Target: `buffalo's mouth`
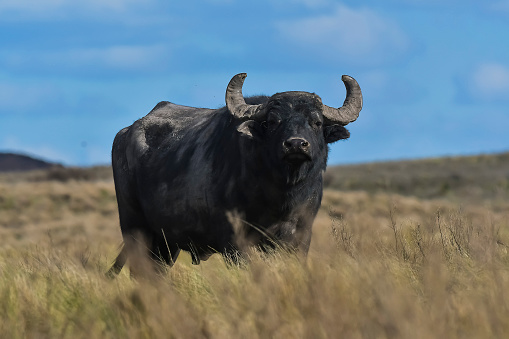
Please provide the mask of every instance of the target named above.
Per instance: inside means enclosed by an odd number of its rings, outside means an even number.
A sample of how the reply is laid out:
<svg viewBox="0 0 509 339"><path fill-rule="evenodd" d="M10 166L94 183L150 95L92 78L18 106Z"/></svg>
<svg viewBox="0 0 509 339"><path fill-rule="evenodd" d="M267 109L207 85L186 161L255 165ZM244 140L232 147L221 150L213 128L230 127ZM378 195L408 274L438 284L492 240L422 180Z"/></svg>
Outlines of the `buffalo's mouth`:
<svg viewBox="0 0 509 339"><path fill-rule="evenodd" d="M284 156L283 159L287 162L291 164L300 164L307 161L311 161L311 157L308 154L300 152L297 152L293 153L289 153Z"/></svg>

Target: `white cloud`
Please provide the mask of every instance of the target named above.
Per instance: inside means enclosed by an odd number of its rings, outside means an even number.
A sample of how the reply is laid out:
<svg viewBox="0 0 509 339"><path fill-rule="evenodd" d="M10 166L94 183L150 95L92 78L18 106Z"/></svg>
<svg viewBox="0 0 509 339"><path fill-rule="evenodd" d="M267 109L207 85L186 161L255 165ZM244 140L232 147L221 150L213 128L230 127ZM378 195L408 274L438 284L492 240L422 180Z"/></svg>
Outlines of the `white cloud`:
<svg viewBox="0 0 509 339"><path fill-rule="evenodd" d="M135 71L140 70L155 69L159 66L163 66L167 63L170 53L168 49L161 45L141 46L117 45L100 48L80 48L56 51L5 51L0 54L0 60L9 67L14 68L42 69L67 70L90 70L99 68L112 70Z"/></svg>
<svg viewBox="0 0 509 339"><path fill-rule="evenodd" d="M343 5L338 5L331 13L297 20L278 22L277 28L282 36L297 47L296 53L314 53L323 58L330 60L339 60L362 63L378 63L397 58L406 52L409 47L409 40L405 34L397 25L368 9L353 9Z"/></svg>
<svg viewBox="0 0 509 339"><path fill-rule="evenodd" d="M293 5L302 5L309 8L317 8L329 6L334 4L334 0L271 0L273 1L269 1L271 5L275 5L277 7L287 7Z"/></svg>
<svg viewBox="0 0 509 339"><path fill-rule="evenodd" d="M9 10L13 10L31 12L48 11L52 11L60 9L75 8L79 8L89 10L103 10L103 9L120 11L125 10L131 6L151 2L148 0L2 0L0 3L0 11Z"/></svg>
<svg viewBox="0 0 509 339"><path fill-rule="evenodd" d="M362 87L364 94L366 104L380 105L380 104L392 106L411 104L423 99L428 93L421 85L400 74L395 75L387 71L377 70L361 74L360 80L362 78Z"/></svg>
<svg viewBox="0 0 509 339"><path fill-rule="evenodd" d="M68 60L79 65L92 65L97 64L108 67L120 69L133 69L149 67L160 60L162 55L167 56L167 52L165 48L161 46L121 46L112 46L105 48L90 48L69 50L59 54L49 55L46 57L50 60L57 59Z"/></svg>
<svg viewBox="0 0 509 339"><path fill-rule="evenodd" d="M491 3L485 4L483 2L483 6L482 8L486 13L487 11L487 15L494 15L506 20L509 16L509 0L503 0L499 1L491 1Z"/></svg>
<svg viewBox="0 0 509 339"><path fill-rule="evenodd" d="M25 19L52 19L71 18L77 15L98 14L111 16L113 14L133 12L140 8L146 7L152 3L152 0L2 0L0 3L0 16L8 20Z"/></svg>
<svg viewBox="0 0 509 339"><path fill-rule="evenodd" d="M498 11L502 12L509 13L509 1L507 0L503 0L501 1L497 1L490 5L489 6L488 8L493 11L500 12Z"/></svg>
<svg viewBox="0 0 509 339"><path fill-rule="evenodd" d="M20 111L40 106L44 102L56 95L56 90L53 86L43 85L27 84L7 82L0 82L0 115L2 111L9 112L13 110Z"/></svg>
<svg viewBox="0 0 509 339"><path fill-rule="evenodd" d="M478 65L467 78L466 82L466 87L472 99L475 99L481 101L509 101L509 69L507 66L496 63L483 63L485 64Z"/></svg>
<svg viewBox="0 0 509 339"><path fill-rule="evenodd" d="M206 2L216 5L227 5L235 3L236 0L206 0Z"/></svg>

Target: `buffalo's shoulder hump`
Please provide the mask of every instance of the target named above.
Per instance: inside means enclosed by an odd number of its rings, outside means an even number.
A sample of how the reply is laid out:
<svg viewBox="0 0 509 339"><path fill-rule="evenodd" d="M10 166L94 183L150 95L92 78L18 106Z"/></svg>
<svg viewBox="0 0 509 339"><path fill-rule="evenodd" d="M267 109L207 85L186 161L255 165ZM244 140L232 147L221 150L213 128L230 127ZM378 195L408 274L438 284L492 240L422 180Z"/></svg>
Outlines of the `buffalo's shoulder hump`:
<svg viewBox="0 0 509 339"><path fill-rule="evenodd" d="M246 104L252 105L256 105L265 103L268 101L269 97L264 95L257 95L255 96L245 97L245 100Z"/></svg>

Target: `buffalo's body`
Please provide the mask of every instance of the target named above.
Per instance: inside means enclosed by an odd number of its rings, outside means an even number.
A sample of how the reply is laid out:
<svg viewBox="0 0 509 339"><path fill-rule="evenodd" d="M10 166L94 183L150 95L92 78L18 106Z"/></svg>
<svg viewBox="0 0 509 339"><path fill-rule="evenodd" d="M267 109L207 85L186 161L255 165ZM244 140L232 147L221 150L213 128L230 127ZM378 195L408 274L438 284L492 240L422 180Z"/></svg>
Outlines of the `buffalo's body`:
<svg viewBox="0 0 509 339"><path fill-rule="evenodd" d="M172 264L182 249L192 254L194 264L216 252L235 257L246 243L264 248L278 244L307 253L311 238L311 228L322 198L322 174L326 167L328 148L326 143L348 137L348 132L340 125L325 126L321 100L316 95L304 92L287 92L268 97L256 97L249 99L245 107L263 108L263 112L256 117L237 117L233 103L217 110L181 106L168 102L161 102L147 115L118 133L113 144L112 158L115 183L124 247L110 272L119 273L130 251L137 242L144 241L152 257Z"/></svg>

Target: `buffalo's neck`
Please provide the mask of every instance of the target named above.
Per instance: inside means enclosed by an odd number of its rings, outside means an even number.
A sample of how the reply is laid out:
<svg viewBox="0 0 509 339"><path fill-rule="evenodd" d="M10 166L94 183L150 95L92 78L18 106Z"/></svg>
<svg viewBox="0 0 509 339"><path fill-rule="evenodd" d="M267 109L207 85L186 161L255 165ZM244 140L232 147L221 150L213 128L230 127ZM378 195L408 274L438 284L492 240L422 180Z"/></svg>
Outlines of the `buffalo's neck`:
<svg viewBox="0 0 509 339"><path fill-rule="evenodd" d="M279 182L267 182L267 185L261 188L262 193L269 204L274 204L273 208L284 213L292 210L297 207L307 204L310 198L315 192L322 191L322 180L321 173L313 173L316 171L308 172L306 177L297 182L291 182L289 183L283 180Z"/></svg>
<svg viewBox="0 0 509 339"><path fill-rule="evenodd" d="M261 166L262 162L258 161L257 166L246 164L246 167L253 169L251 173L251 180L242 184L246 189L238 191L244 198L239 199L247 202L244 206L244 213L247 221L258 226L267 227L271 226L275 222L299 218L298 214L315 214L321 202L322 190L322 176L321 171L310 171L306 177L295 183L288 183L284 175L267 175L275 170Z"/></svg>

